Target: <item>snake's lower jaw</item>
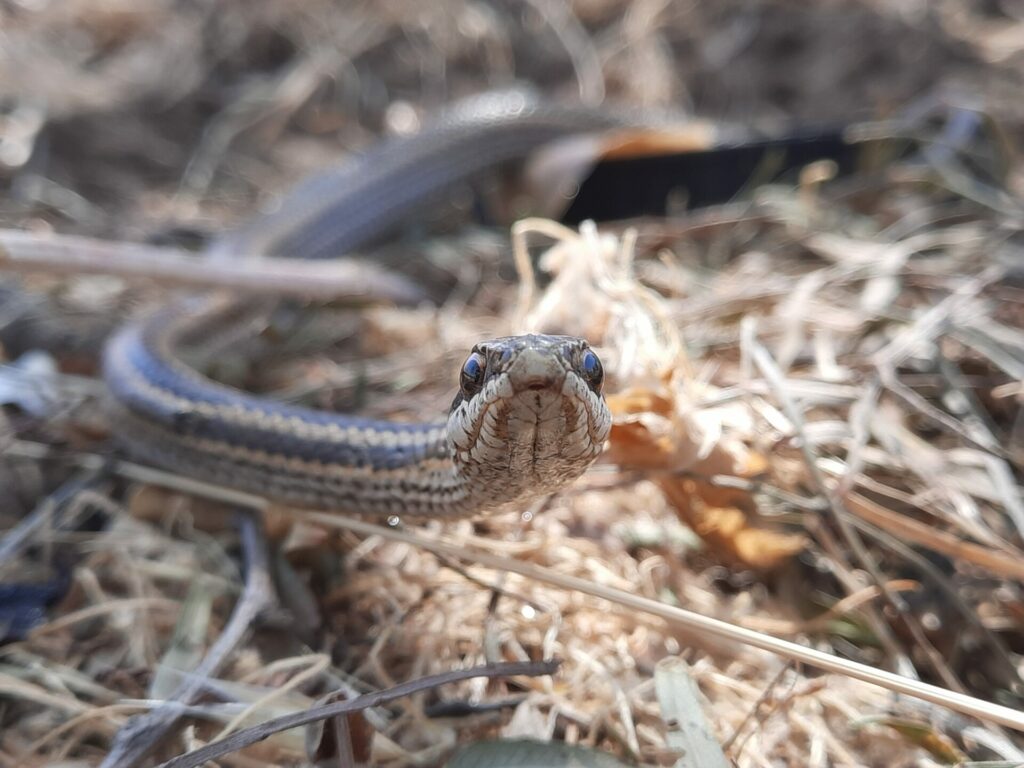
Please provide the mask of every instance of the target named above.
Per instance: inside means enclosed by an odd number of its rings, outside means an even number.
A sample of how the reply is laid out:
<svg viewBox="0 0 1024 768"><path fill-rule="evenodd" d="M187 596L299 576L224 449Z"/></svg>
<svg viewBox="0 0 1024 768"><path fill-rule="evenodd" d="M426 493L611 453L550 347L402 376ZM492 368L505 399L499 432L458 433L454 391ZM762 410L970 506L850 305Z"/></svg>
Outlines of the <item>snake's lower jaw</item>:
<svg viewBox="0 0 1024 768"><path fill-rule="evenodd" d="M467 412L451 414L458 424L449 426L449 434L457 436L451 443L456 468L469 482L468 487L487 489L487 498L477 500L492 509L530 500L563 488L584 473L602 451L609 432L611 419L603 398L594 392L576 375L563 371L519 377L514 384L508 381L502 396L494 402L467 406Z"/></svg>

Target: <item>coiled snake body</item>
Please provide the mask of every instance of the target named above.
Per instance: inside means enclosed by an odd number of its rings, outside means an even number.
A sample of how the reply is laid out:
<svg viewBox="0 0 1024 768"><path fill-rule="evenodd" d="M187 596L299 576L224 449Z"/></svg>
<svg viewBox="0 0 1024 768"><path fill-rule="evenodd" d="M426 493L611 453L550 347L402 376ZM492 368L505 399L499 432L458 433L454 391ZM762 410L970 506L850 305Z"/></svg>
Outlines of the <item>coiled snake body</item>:
<svg viewBox="0 0 1024 768"><path fill-rule="evenodd" d="M118 332L104 351L104 375L116 404L115 430L137 457L184 473L298 505L363 514L442 517L470 515L528 500L562 486L581 475L601 451L612 421L601 394L602 364L584 340L563 336L530 335L494 339L475 346L462 369L460 388L446 423L412 424L374 421L299 407L253 396L207 379L180 360L176 350L205 334L232 311L230 303L201 299L180 302ZM416 136L386 142L356 160L302 184L277 211L217 240L210 254L281 255L315 259L341 256L372 240L461 181L562 136L608 128L618 122L592 110L545 106L520 93L486 95L465 102Z"/></svg>

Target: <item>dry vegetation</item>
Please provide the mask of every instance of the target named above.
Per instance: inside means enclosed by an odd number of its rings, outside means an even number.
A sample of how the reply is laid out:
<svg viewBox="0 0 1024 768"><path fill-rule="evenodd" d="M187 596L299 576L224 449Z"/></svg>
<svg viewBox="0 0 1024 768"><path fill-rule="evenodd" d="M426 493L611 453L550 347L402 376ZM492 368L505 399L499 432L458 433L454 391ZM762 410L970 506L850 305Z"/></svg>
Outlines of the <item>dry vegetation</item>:
<svg viewBox="0 0 1024 768"><path fill-rule="evenodd" d="M109 328L168 294L167 285L108 276L6 275L0 283L0 441L0 616L12 641L0 647L0 766L99 765L115 743L132 742L126 725L172 694L192 702L155 754L165 759L269 718L306 709L339 687L354 695L485 663L564 659L558 676L462 680L387 702L348 722L359 752L371 727L374 765L443 765L455 745L492 737L532 736L598 747L633 765L675 762L656 695L655 670L681 656L699 687L712 732L738 766L918 766L986 759L1021 760L1024 741L1011 730L689 630L673 621L517 572L514 562L671 604L1020 710L1024 645L1024 207L1020 206L1024 16L1013 2L878 0L821 3L580 0L567 9L543 2L172 2L168 0L0 1L0 221L10 227L189 247L259 209L305 174L389 132L413 131L423 115L463 94L527 79L556 99L682 107L713 120L760 122L889 118L916 104L956 104L979 116L974 137L954 144L921 123L922 156L829 181L806 174L798 187L761 187L715 209L573 232L536 220L514 230L547 273L528 291L529 258L514 265L508 227L462 226L465 205L413 230L381 253L431 288L438 308L358 311L338 305L285 316L277 341L239 346L217 373L254 389L336 408L408 420L442 413L450 400L455 365L474 338L533 327L585 334L603 350L617 422L607 457L581 483L525 515L396 531L313 514L262 507L266 531L228 513L229 502L261 503L114 461L96 373L97 353ZM224 765L300 764L315 734L296 729L221 759ZM437 554L437 541L470 555ZM499 558L485 568L471 554Z"/></svg>

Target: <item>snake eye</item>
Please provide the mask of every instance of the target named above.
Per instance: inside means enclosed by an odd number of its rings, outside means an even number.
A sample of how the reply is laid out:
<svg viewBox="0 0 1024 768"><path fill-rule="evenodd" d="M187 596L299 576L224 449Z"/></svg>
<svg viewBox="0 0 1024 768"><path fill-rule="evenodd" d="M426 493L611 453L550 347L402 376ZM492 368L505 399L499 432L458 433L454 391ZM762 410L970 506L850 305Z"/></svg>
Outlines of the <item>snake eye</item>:
<svg viewBox="0 0 1024 768"><path fill-rule="evenodd" d="M474 352L467 359L460 373L460 383L461 391L464 397L471 397L480 391L484 382L485 374L485 359L480 353Z"/></svg>
<svg viewBox="0 0 1024 768"><path fill-rule="evenodd" d="M604 376L603 367L597 355L592 351L588 350L583 356L580 367L584 377L592 389L594 391L599 393L602 385Z"/></svg>

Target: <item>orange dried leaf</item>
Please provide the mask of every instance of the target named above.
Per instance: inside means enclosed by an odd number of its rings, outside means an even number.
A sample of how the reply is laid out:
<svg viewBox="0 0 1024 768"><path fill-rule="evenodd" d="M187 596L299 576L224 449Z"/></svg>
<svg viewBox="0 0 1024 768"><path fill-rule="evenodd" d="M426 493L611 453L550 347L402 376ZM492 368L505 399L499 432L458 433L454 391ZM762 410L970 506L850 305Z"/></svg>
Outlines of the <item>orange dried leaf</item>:
<svg viewBox="0 0 1024 768"><path fill-rule="evenodd" d="M802 535L781 532L764 526L758 518L753 496L743 489L722 487L704 479L719 475L750 478L768 471L768 461L763 455L746 451L738 454L721 444L716 445L704 456L698 456L698 443L676 416L673 401L663 394L645 389L635 389L609 397L608 401L615 418L606 455L613 462L626 469L658 472L655 480L681 519L721 558L748 567L764 570L775 568L804 549L806 542ZM685 470L686 475L674 474Z"/></svg>
<svg viewBox="0 0 1024 768"><path fill-rule="evenodd" d="M618 417L640 414L654 414L665 417L670 417L673 412L673 404L671 400L663 395L646 389L633 389L607 396L606 399L613 416Z"/></svg>

